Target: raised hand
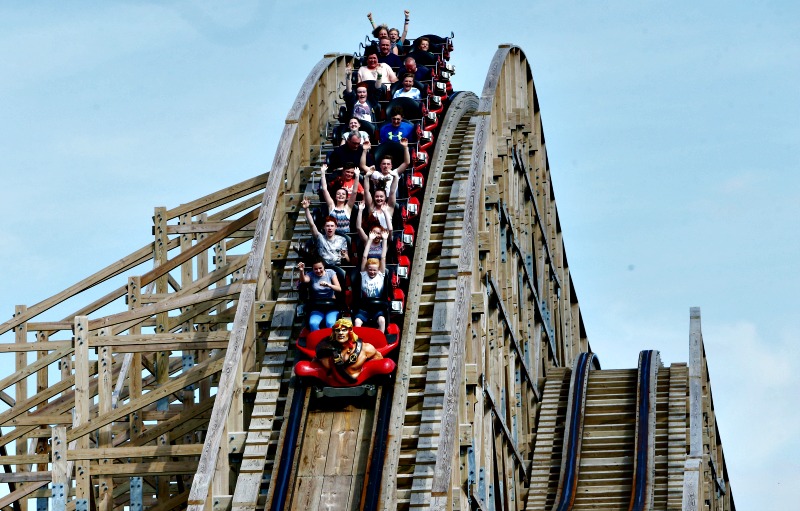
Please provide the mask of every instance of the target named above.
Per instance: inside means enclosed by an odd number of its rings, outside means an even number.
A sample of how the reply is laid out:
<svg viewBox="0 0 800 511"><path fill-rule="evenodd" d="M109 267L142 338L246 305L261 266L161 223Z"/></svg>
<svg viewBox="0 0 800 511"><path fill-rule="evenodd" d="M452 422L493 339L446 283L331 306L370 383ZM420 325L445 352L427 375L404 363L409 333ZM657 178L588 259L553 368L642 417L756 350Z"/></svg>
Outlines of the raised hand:
<svg viewBox="0 0 800 511"><path fill-rule="evenodd" d="M303 198L301 202L301 207L303 207L303 209L308 209L310 206L310 200L306 198Z"/></svg>

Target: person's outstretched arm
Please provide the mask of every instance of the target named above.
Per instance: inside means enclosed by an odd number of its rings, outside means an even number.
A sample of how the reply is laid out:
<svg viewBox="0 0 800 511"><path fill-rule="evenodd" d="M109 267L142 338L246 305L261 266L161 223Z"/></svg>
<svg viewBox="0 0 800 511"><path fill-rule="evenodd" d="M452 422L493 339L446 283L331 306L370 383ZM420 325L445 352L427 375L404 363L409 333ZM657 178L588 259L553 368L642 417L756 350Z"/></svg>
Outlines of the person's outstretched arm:
<svg viewBox="0 0 800 511"><path fill-rule="evenodd" d="M329 192L327 184L326 172L328 168L327 164L323 163L321 166L321 177L320 188L321 194L326 203L328 207L329 211L335 208L335 204Z"/></svg>
<svg viewBox="0 0 800 511"><path fill-rule="evenodd" d="M309 208L310 206L310 201L307 199L302 199L301 205L304 209L306 218L311 230L312 234L315 238L318 237L319 233L312 216Z"/></svg>
<svg viewBox="0 0 800 511"><path fill-rule="evenodd" d="M361 271L366 271L367 267L367 262L369 258L369 249L370 245L374 242L374 239L378 236L374 232L370 231L363 254L362 258L361 267Z"/></svg>
<svg viewBox="0 0 800 511"><path fill-rule="evenodd" d="M359 235L363 242L367 243L368 237L363 229L362 222L362 214L365 207L364 201L358 205L358 210L356 220L356 231Z"/></svg>
<svg viewBox="0 0 800 511"><path fill-rule="evenodd" d="M385 273L386 269L386 259L388 248L388 242L389 230L383 229L380 235L382 239L382 251L379 270L381 273Z"/></svg>
<svg viewBox="0 0 800 511"><path fill-rule="evenodd" d="M404 11L405 17L404 28L399 40L397 41L404 44L407 37L409 21L410 17L410 13L409 9Z"/></svg>
<svg viewBox="0 0 800 511"><path fill-rule="evenodd" d="M306 274L305 270L305 266L303 262L301 262L297 264L297 268L300 273L300 278L304 283L308 283L311 281L310 277Z"/></svg>

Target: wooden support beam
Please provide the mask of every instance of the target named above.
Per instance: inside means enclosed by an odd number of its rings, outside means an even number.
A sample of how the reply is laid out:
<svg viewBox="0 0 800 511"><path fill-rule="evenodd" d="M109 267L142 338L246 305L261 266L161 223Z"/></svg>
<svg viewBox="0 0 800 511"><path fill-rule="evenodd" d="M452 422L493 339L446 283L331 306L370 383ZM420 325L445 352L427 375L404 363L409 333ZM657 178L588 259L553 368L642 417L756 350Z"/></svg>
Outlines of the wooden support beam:
<svg viewBox="0 0 800 511"><path fill-rule="evenodd" d="M75 370L75 404L73 420L73 431L77 428L84 427L89 424L90 418L89 414L90 406L89 373L89 321L87 316L80 316L75 318L74 330ZM75 466L76 471L75 478L76 483L75 492L77 499L90 499L92 490L89 469L89 463L80 460ZM76 438L78 449L85 449L89 447L89 437Z"/></svg>
<svg viewBox="0 0 800 511"><path fill-rule="evenodd" d="M223 366L223 360L218 356L206 362L194 366L191 370L163 385L124 405L117 408L106 414L97 417L90 423L72 429L68 435L69 441L80 438L97 429L141 408L173 393L185 387L220 371Z"/></svg>
<svg viewBox="0 0 800 511"><path fill-rule="evenodd" d="M496 298L501 314L505 321L506 329L509 333L511 340L511 345L521 366L523 375L535 394L537 401L541 401L541 393L531 371L528 367L527 360L525 354L522 350L520 341L517 336L512 320L512 316L510 316L498 287L497 283L492 275L488 279L492 293Z"/></svg>

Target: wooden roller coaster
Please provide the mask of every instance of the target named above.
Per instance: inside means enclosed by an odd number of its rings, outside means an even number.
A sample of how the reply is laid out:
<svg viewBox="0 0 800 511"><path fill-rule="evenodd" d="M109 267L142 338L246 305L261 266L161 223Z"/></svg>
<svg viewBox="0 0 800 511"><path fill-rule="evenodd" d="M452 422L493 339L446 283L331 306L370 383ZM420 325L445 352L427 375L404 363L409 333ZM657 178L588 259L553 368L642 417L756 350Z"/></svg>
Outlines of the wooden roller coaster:
<svg viewBox="0 0 800 511"><path fill-rule="evenodd" d="M481 96L468 92L448 94L427 169L405 293L396 374L373 395L349 399L321 399L291 372L298 355L294 343L302 328L294 276L298 244L310 235L299 201L314 192L312 176L329 148L329 126L340 106L341 87L351 55L327 54L311 71L290 110L270 172L170 209L154 208L153 242L36 305L17 306L12 319L0 325L6 370L0 385L0 412L1 510L234 510L289 509L518 510L617 509L735 510L715 417L697 308L691 310L690 363L663 367L656 352L644 351L635 370L602 370L588 341L564 249L537 98L528 61L520 47L501 45L492 59ZM75 312L62 318L42 319L51 308L70 305Z"/></svg>

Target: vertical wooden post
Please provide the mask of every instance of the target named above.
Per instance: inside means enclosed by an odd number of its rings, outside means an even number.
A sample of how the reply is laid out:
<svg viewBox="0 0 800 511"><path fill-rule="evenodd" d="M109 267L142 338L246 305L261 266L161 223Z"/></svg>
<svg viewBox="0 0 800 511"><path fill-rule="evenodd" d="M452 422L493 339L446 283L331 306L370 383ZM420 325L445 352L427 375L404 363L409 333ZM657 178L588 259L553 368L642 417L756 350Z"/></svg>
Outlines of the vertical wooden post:
<svg viewBox="0 0 800 511"><path fill-rule="evenodd" d="M181 265L181 284L182 288L188 287L193 281L194 274L193 269L193 262L191 259ZM194 406L195 384L184 389L182 398L183 408L186 410ZM197 362L196 351L183 351L182 354L184 371L190 369L193 364ZM194 235L190 233L181 234L180 243L181 252L185 252L191 249L193 245L192 242ZM192 225L192 216L191 212L186 212L180 216L180 225ZM193 443L192 432L187 432L182 439L175 439L177 443ZM183 332L188 332L193 330L193 322L189 319L182 327ZM188 479L180 475L175 477L183 480ZM190 484L190 477L188 481Z"/></svg>
<svg viewBox="0 0 800 511"><path fill-rule="evenodd" d="M197 256L197 278L203 278L208 274L209 266L208 251L204 251ZM205 378L198 383L198 402L203 402L210 397L211 378ZM209 350L198 350L196 358L197 363L201 363L209 359ZM208 332L210 327L206 324L202 324L198 326L198 330L202 332ZM198 222L202 224L207 222L207 214L204 213L199 216ZM206 235L202 233L197 235L198 243L203 241ZM202 438L198 438L197 441L202 441Z"/></svg>
<svg viewBox="0 0 800 511"><path fill-rule="evenodd" d="M142 395L142 353L133 353L131 363L128 372L129 401L134 401ZM139 276L135 276L128 279L128 309L133 310L141 306L141 280ZM143 431L143 424L141 414L138 410L131 413L128 418L129 422L129 434L131 439L137 438ZM137 325L130 328L129 333L135 335L141 333L141 327Z"/></svg>
<svg viewBox="0 0 800 511"><path fill-rule="evenodd" d="M113 362L111 346L101 346L97 348L98 354L98 410L100 416L112 410L113 380ZM113 497L113 478L109 476L101 476L98 482L99 489L97 507L97 511L113 511L114 506ZM112 423L100 428L99 435L99 448L113 448L112 435ZM111 335L110 328L102 328L99 333L100 338ZM114 460L106 458L98 460L100 465L111 465Z"/></svg>
<svg viewBox="0 0 800 511"><path fill-rule="evenodd" d="M66 426L56 426L52 428L51 435L52 488L52 511L65 511L69 485L69 478L67 458L67 443Z"/></svg>
<svg viewBox="0 0 800 511"><path fill-rule="evenodd" d="M75 366L75 405L73 419L73 427L79 427L89 422L90 403L89 384L89 329L88 316L76 316L74 322L73 335ZM84 500L89 501L91 489L88 460L80 460L75 463L76 479L76 497L79 501ZM81 449L89 448L89 437L85 435L77 440L76 448Z"/></svg>
<svg viewBox="0 0 800 511"><path fill-rule="evenodd" d="M17 404L26 400L28 396L27 387L27 378L24 378L15 385L15 397ZM28 329L27 323L23 323L15 328L15 342L22 344L27 343ZM24 370L27 365L27 351L20 351L15 354L15 368L17 372ZM16 441L16 455L24 455L28 453L28 438L23 438ZM22 316L27 310L26 305L17 305L15 308L15 316ZM27 498L19 501L20 511L27 511ZM30 470L27 465L17 464L17 472L26 472Z"/></svg>
<svg viewBox="0 0 800 511"><path fill-rule="evenodd" d="M168 260L168 244L166 208L156 206L154 214L154 231L155 235L154 248L154 262L156 267L165 264ZM169 378L169 351L158 351L156 355L156 382L157 386L167 383ZM169 476L158 475L157 494L159 500L164 501L169 498ZM167 311L156 315L156 333L167 333L169 326L169 319ZM155 281L157 294L164 295L168 294L168 275L166 274ZM157 411L168 411L170 398L166 397L157 402ZM169 434L164 434L158 438L157 445L169 445ZM167 461L165 458L159 461Z"/></svg>

